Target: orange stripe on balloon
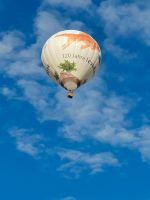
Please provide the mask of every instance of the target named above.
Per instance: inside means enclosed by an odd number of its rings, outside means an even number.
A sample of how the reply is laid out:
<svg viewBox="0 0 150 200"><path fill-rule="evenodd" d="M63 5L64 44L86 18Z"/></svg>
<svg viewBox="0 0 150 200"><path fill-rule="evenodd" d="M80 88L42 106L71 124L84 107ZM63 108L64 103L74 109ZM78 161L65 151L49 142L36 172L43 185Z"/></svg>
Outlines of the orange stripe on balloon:
<svg viewBox="0 0 150 200"><path fill-rule="evenodd" d="M67 42L61 46L63 47L61 48L65 49L71 45L73 43L77 41L78 42L82 42L85 44L82 44L80 48L81 50L83 49L90 48L95 51L99 51L99 47L95 41L96 40L94 40L88 35L82 32L78 34L68 33L66 33L55 36L56 37L67 37Z"/></svg>

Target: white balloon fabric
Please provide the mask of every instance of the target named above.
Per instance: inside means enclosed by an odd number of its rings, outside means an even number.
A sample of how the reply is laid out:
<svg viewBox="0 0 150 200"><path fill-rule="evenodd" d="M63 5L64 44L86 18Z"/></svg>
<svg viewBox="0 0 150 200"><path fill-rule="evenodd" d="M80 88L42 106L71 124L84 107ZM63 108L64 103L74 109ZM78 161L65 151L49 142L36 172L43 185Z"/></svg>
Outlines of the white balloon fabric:
<svg viewBox="0 0 150 200"><path fill-rule="evenodd" d="M68 97L73 97L73 91L80 86L88 81L94 75L100 64L101 60L101 51L99 46L93 38L87 34L83 32L75 30L66 30L57 33L50 37L43 46L41 58L46 71L51 78L67 90L68 90Z"/></svg>

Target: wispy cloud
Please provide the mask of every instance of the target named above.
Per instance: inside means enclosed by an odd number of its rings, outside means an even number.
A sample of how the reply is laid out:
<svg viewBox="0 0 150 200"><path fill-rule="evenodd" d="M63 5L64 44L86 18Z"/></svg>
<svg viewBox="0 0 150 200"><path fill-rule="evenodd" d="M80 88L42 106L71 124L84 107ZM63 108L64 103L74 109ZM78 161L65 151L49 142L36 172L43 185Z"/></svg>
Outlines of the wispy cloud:
<svg viewBox="0 0 150 200"><path fill-rule="evenodd" d="M73 0L70 4L70 1L68 0L44 0L45 2L53 6L64 7L75 9L75 8L86 9L87 9L88 6L92 5L92 1L90 0Z"/></svg>
<svg viewBox="0 0 150 200"><path fill-rule="evenodd" d="M90 174L94 174L102 172L105 168L105 167L112 166L119 166L119 162L117 158L110 152L90 153L88 152L70 149L60 148L50 149L49 145L45 143L45 138L40 134L36 134L31 130L14 127L14 128L10 129L9 134L13 139L17 150L26 154L33 157L35 159L41 159L45 158L46 160L50 159L49 155L58 156L60 160L60 166L58 167L58 171L62 172L62 173L67 175L67 177L78 178L84 170L85 171L89 171Z"/></svg>
<svg viewBox="0 0 150 200"><path fill-rule="evenodd" d="M35 158L39 158L40 154L42 153L44 148L44 144L42 143L43 139L43 137L39 134L32 134L32 132L31 130L23 129L14 128L9 131L10 136L15 139L16 149L29 155Z"/></svg>
<svg viewBox="0 0 150 200"><path fill-rule="evenodd" d="M104 49L115 57L121 62L124 63L124 62L128 62L132 59L136 58L138 56L134 53L130 52L127 50L126 50L120 46L116 44L112 38L110 39L108 39L108 38L104 40L103 45Z"/></svg>
<svg viewBox="0 0 150 200"><path fill-rule="evenodd" d="M11 53L18 50L18 48L21 48L24 44L23 39L22 41L23 35L21 32L17 31L13 31L11 32L4 32L0 33L0 57L3 57L7 59L9 58Z"/></svg>
<svg viewBox="0 0 150 200"><path fill-rule="evenodd" d="M142 127L138 130L137 129L138 133L138 140L135 144L136 148L138 148L141 154L144 161L150 161L150 126L146 126L146 125Z"/></svg>
<svg viewBox="0 0 150 200"><path fill-rule="evenodd" d="M60 200L76 200L76 198L71 196L67 196L69 197L65 197Z"/></svg>
<svg viewBox="0 0 150 200"><path fill-rule="evenodd" d="M84 152L68 149L60 149L60 151L58 151L58 155L60 158L64 163L60 166L58 170L61 171L65 172L66 170L70 172L71 174L76 176L77 178L82 172L82 171L86 170L90 171L90 174L95 174L99 172L102 172L104 167L107 166L118 166L119 163L118 160L112 153L108 152L104 152L95 154L91 154Z"/></svg>
<svg viewBox="0 0 150 200"><path fill-rule="evenodd" d="M137 38L144 43L149 46L150 44L150 23L148 19L150 18L150 8L146 6L142 6L136 1L137 2L127 3L121 3L120 1L116 0L108 0L106 1L102 1L98 10L99 15L103 22L104 26L105 33L106 33L108 37L114 38L121 37L127 38L132 37Z"/></svg>
<svg viewBox="0 0 150 200"><path fill-rule="evenodd" d="M33 80L23 80L23 79L18 81L18 86L23 89L24 94L24 98L34 107L37 112L38 119L41 121L50 120L50 119L54 119L56 118L58 120L58 117L54 116L56 115L54 111L53 110L54 105L55 107L55 102L53 101L49 101L50 97L51 97L54 91L54 88L49 88L48 86L44 85L41 84Z"/></svg>
<svg viewBox="0 0 150 200"><path fill-rule="evenodd" d="M15 98L17 95L17 93L14 89L13 87L12 89L5 86L3 87L1 87L0 90L0 94L10 99Z"/></svg>
<svg viewBox="0 0 150 200"><path fill-rule="evenodd" d="M34 25L35 33L37 36L38 43L39 42L43 44L52 34L65 29L72 29L87 30L87 27L84 22L76 19L77 20L72 19L67 16L62 17L59 12L58 13L56 9L54 13L54 11L50 9L49 11L44 10L41 8L37 14L37 15L34 21ZM91 30L89 27L88 29L89 33ZM48 27L52 27L50 29L46 28ZM70 2L69 4L71 5Z"/></svg>
<svg viewBox="0 0 150 200"><path fill-rule="evenodd" d="M64 23L65 19L64 21L60 18L58 13L57 12L54 14L44 10L40 10L37 14L37 15L34 21L35 34L37 35L37 40L41 42L45 42L50 35L54 34L56 32L64 29ZM50 29L46 28L48 27L52 27Z"/></svg>

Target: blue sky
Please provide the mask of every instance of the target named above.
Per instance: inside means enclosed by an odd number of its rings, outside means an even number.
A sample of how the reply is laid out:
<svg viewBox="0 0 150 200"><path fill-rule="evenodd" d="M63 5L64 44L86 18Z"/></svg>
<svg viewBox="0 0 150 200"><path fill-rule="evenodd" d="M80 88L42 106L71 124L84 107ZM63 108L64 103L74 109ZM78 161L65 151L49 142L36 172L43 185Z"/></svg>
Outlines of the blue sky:
<svg viewBox="0 0 150 200"><path fill-rule="evenodd" d="M150 200L150 194L150 96L149 91L150 87L150 70L149 66L150 58L150 0L106 0L101 1L93 0L66 0L44 0L20 1L0 0L0 71L1 75L0 86L0 199L5 200L34 200L121 200ZM66 91L51 81L45 73L40 59L41 49L46 40L54 33L66 29L75 29L87 32L97 40L102 50L102 66L94 78L75 92L75 97L71 100L66 97Z"/></svg>

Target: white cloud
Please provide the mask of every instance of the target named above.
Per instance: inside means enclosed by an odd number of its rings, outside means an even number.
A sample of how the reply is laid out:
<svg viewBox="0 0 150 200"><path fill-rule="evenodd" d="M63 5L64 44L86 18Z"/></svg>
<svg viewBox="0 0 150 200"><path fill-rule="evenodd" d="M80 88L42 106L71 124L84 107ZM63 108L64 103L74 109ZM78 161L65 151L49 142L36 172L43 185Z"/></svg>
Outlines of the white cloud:
<svg viewBox="0 0 150 200"><path fill-rule="evenodd" d="M145 126L141 127L138 131L138 138L139 138L138 142L135 143L135 147L136 145L137 149L138 147L141 154L144 161L150 161L150 126Z"/></svg>
<svg viewBox="0 0 150 200"><path fill-rule="evenodd" d="M63 90L56 91L56 94L53 94L53 100L51 100L51 104L45 99L48 104L47 104L49 116L44 119L54 119L62 122L63 126L59 128L60 136L62 133L64 137L73 141L82 141L88 138L104 143L111 144L112 146L125 147L130 149L134 149L138 150L141 154L144 160L150 160L150 156L148 152L150 152L150 144L148 140L148 134L150 127L143 126L132 129L132 120L127 117L131 107L132 107L131 103L124 98L108 92L103 82L96 78L87 86L85 86L78 91L76 91L75 98L72 100L66 98ZM86 103L82 100L86 98ZM36 107L39 109L39 106ZM103 86L105 89L104 91Z"/></svg>
<svg viewBox="0 0 150 200"><path fill-rule="evenodd" d="M35 158L38 158L39 156L43 151L44 145L40 142L44 139L43 138L40 134L32 134L31 130L23 129L14 128L9 131L10 136L15 139L16 147L16 149L29 155Z"/></svg>
<svg viewBox="0 0 150 200"><path fill-rule="evenodd" d="M150 21L148 20L150 17L150 8L141 6L136 2L132 3L128 3L121 4L120 1L115 0L106 0L108 1L103 1L100 5L98 12L99 15L103 21L104 27L104 29L107 35L108 36L112 38L122 37L126 38L131 37L137 38L141 41L143 41L146 45L150 45Z"/></svg>
<svg viewBox="0 0 150 200"><path fill-rule="evenodd" d="M23 76L23 77L32 78L30 77L34 76L34 79L38 79L38 78L43 76L43 70L41 66L39 50L39 48L38 44L33 44L29 47L26 47L22 45L24 43L22 38L20 37L19 37L21 34L18 35L18 32L11 32L5 35L6 34L4 34L0 42L2 46L3 43L4 47L6 45L5 51L7 50L7 53L5 52L5 56L3 51L0 52L1 60L1 66L0 70L4 75L4 73L13 78L19 77L19 78ZM5 42L6 38L12 38L8 40L10 41L9 42L7 41L5 45Z"/></svg>
<svg viewBox="0 0 150 200"><path fill-rule="evenodd" d="M102 171L105 166L118 166L119 163L112 153L108 152L104 152L95 154L91 154L84 152L74 150L64 149L60 149L60 150L58 153L59 156L62 161L64 161L64 163L60 166L59 170L62 171L67 171L69 170L71 174L76 175L77 178L81 173L81 172L85 170L89 170L90 172L90 174L95 174Z"/></svg>
<svg viewBox="0 0 150 200"><path fill-rule="evenodd" d="M60 200L76 200L76 198L71 196L67 196L69 197L65 197Z"/></svg>
<svg viewBox="0 0 150 200"><path fill-rule="evenodd" d="M92 1L90 0L72 0L70 3L70 0L45 0L45 3L47 3L53 6L66 7L68 7L74 9L76 8L85 9L91 5L92 3Z"/></svg>
<svg viewBox="0 0 150 200"><path fill-rule="evenodd" d="M91 29L89 27L87 30L87 27L83 21L75 20L68 17L67 16L62 18L62 14L61 16L60 13L51 11L50 12L42 10L41 9L38 13L34 23L35 29L35 33L37 36L37 40L43 45L46 40L53 34L59 31L61 31L67 29L72 29L83 30L81 31L88 30L90 33Z"/></svg>
<svg viewBox="0 0 150 200"><path fill-rule="evenodd" d="M65 137L69 138L73 140L81 140L88 137L93 138L95 137L95 133L99 130L103 130L106 125L111 127L115 131L119 127L123 127L127 124L125 117L129 110L129 106L125 99L115 95L107 91L103 82L95 78L89 85L82 88L77 92L74 100L70 102L64 99L64 94L60 92L57 95L57 99L59 106L57 104L56 109L62 109L56 113L63 113L64 116L58 115L61 116L64 123L64 127L59 131L63 131ZM82 100L86 98L86 103ZM106 89L104 92L104 88ZM69 103L69 107L67 106Z"/></svg>
<svg viewBox="0 0 150 200"><path fill-rule="evenodd" d="M113 55L120 61L123 62L130 62L128 61L134 58L136 58L136 54L134 54L130 52L129 51L124 49L118 45L114 43L116 42L113 41L113 39L108 39L108 38L104 40L103 45L103 46L105 50Z"/></svg>
<svg viewBox="0 0 150 200"><path fill-rule="evenodd" d="M18 85L21 89L22 88L24 94L24 98L33 106L37 112L39 121L43 121L53 119L59 119L59 117L55 110L53 108L55 107L55 103L56 103L53 96L52 96L55 89L54 87L50 87L50 84L49 86L43 85L33 80L20 80L18 81Z"/></svg>
<svg viewBox="0 0 150 200"><path fill-rule="evenodd" d="M0 34L0 57L3 57L8 59L11 53L17 50L18 46L20 49L24 44L24 43L22 39L23 38L23 34L21 32L15 31L11 31L13 32L4 32Z"/></svg>
<svg viewBox="0 0 150 200"><path fill-rule="evenodd" d="M18 31L13 31L11 32L4 32L0 33L0 58L1 62L0 69L0 73L6 72L10 71L9 70L8 64L9 66L11 62L13 62L18 52L23 48L24 48L24 42L23 37L24 39L23 33L22 33Z"/></svg>
<svg viewBox="0 0 150 200"><path fill-rule="evenodd" d="M48 11L40 10L37 15L35 19L35 34L36 34L38 38L38 42L40 41L44 42L53 34L64 29L64 21L66 20L60 18L58 14L55 13L55 14L47 12Z"/></svg>
<svg viewBox="0 0 150 200"><path fill-rule="evenodd" d="M81 21L76 20L72 21L68 20L68 23L66 20L66 28L68 29L77 30L84 31L90 34L94 33L93 32L90 27L87 27L85 23Z"/></svg>
<svg viewBox="0 0 150 200"><path fill-rule="evenodd" d="M7 87L3 87L1 88L0 89L0 94L1 94L9 98L13 98L16 97L16 91L13 89L11 89Z"/></svg>

